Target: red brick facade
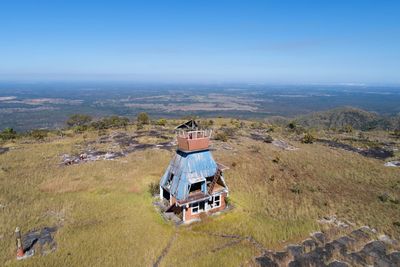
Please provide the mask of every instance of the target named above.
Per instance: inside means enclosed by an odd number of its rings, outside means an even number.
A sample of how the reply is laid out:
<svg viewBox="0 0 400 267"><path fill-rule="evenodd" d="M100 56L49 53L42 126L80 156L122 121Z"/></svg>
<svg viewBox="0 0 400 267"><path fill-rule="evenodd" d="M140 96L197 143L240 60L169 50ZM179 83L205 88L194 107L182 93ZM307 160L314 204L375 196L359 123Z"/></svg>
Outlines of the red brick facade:
<svg viewBox="0 0 400 267"><path fill-rule="evenodd" d="M221 196L221 203L219 207L211 209L210 210L201 212L194 214L191 213L192 210L189 206L188 208L184 207L182 208L185 209L185 216L184 221L186 222L197 219L200 219L203 214L205 213L209 215L210 214L218 212L223 210L226 208L226 204L225 199L227 194L225 193L223 193L219 196Z"/></svg>

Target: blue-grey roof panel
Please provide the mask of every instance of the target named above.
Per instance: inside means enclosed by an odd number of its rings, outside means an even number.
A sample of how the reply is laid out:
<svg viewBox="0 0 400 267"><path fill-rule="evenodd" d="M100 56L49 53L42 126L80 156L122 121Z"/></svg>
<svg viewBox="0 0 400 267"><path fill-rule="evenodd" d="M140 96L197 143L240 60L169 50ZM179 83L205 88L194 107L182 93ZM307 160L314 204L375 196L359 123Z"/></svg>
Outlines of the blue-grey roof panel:
<svg viewBox="0 0 400 267"><path fill-rule="evenodd" d="M217 165L213 158L211 153L209 150L187 153L178 150L176 154L171 161L160 181L160 185L169 189L170 193L178 200L186 199L188 193L189 185L194 182L203 180L207 177L213 176L217 169ZM168 185L168 181L171 174L173 174L172 182ZM206 189L205 184L202 189L204 192Z"/></svg>

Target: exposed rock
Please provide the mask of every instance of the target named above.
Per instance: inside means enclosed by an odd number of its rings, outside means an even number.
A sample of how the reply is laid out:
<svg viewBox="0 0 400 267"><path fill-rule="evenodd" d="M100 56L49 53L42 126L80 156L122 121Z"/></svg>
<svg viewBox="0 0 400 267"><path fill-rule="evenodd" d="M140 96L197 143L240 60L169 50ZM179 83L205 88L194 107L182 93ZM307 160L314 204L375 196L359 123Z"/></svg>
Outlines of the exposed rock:
<svg viewBox="0 0 400 267"><path fill-rule="evenodd" d="M305 252L307 253L311 251L316 249L318 245L318 244L315 240L311 239L306 239L308 240L303 241L302 245L304 249Z"/></svg>
<svg viewBox="0 0 400 267"><path fill-rule="evenodd" d="M362 266L374 266L391 267L400 266L400 252L396 251L388 254L388 247L396 241L384 235L379 236L380 240L376 240L376 230L365 226L351 232L347 235L344 235L333 240L329 240L324 233L318 232L311 234L311 239L304 240L301 245L288 245L284 251L277 252L269 251L262 256L256 258L256 262L261 266L286 266L295 267L324 266L333 267ZM338 219L329 217L324 219L333 223Z"/></svg>
<svg viewBox="0 0 400 267"><path fill-rule="evenodd" d="M9 148L7 147L0 147L0 154L7 153L5 152L9 151Z"/></svg>
<svg viewBox="0 0 400 267"><path fill-rule="evenodd" d="M303 247L300 245L288 245L286 248L287 252L288 250L289 255L290 255L295 258L295 257L300 255L305 252L304 251Z"/></svg>
<svg viewBox="0 0 400 267"><path fill-rule="evenodd" d="M341 261L338 261L336 260L334 261L329 264L328 263L328 267L346 267L350 266L348 264Z"/></svg>
<svg viewBox="0 0 400 267"><path fill-rule="evenodd" d="M273 142L271 143L275 146L280 148L284 150L288 150L291 151L299 149L295 147L282 140L276 140L272 141Z"/></svg>
<svg viewBox="0 0 400 267"><path fill-rule="evenodd" d="M325 245L325 244L327 240L326 235L321 232L314 232L316 233L312 233L311 236L319 245Z"/></svg>
<svg viewBox="0 0 400 267"><path fill-rule="evenodd" d="M392 253L388 255L389 260L394 264L396 265L394 266L400 266L400 252L392 252Z"/></svg>
<svg viewBox="0 0 400 267"><path fill-rule="evenodd" d="M393 157L394 155L393 151L385 148L359 148L351 146L351 145L338 142L330 140L320 139L316 140L321 143L325 144L331 147L342 149L344 150L358 153L366 157L369 157L383 160L387 158Z"/></svg>
<svg viewBox="0 0 400 267"><path fill-rule="evenodd" d="M336 216L334 215L330 215L332 216L326 216L321 219L317 220L318 223L324 224L328 224L333 225L339 228L347 228L349 227L349 223L338 220Z"/></svg>
<svg viewBox="0 0 400 267"><path fill-rule="evenodd" d="M386 162L384 165L384 166L389 167L400 167L400 161L389 161L391 162Z"/></svg>
<svg viewBox="0 0 400 267"><path fill-rule="evenodd" d="M56 250L57 246L54 239L54 235L57 230L57 227L43 227L45 228L30 231L26 233L22 236L22 240L24 251L25 253L30 255L37 254L46 255Z"/></svg>
<svg viewBox="0 0 400 267"><path fill-rule="evenodd" d="M82 146L76 147L81 150L85 150L78 156L75 156L66 154L62 155L62 164L66 165L70 165L75 164L86 162L102 160L112 160L124 157L128 154L133 152L138 151L154 148L170 150L174 149L176 145L175 141L164 142L156 144L143 144L138 142L135 138L140 135L132 136L125 133L114 133L108 136L104 136L100 137L97 141L98 144L111 143L111 151L99 151L95 150L92 146L95 142L86 142L87 149L82 148ZM159 136L160 132L155 131L151 131L139 136L156 136L165 139L170 139L165 136Z"/></svg>
<svg viewBox="0 0 400 267"><path fill-rule="evenodd" d="M266 256L261 256L263 257L258 257L256 258L256 262L262 267L279 267L279 265L273 261L268 257Z"/></svg>
<svg viewBox="0 0 400 267"><path fill-rule="evenodd" d="M383 234L378 236L378 239L386 244L392 245L394 246L399 245L399 242L396 240L390 238L389 236Z"/></svg>

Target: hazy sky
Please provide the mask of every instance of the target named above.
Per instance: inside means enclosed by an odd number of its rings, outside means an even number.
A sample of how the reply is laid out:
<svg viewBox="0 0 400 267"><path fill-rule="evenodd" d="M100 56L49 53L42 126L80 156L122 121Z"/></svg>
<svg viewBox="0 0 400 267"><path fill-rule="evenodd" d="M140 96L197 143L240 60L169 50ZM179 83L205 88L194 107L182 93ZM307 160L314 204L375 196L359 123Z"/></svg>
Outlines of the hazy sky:
<svg viewBox="0 0 400 267"><path fill-rule="evenodd" d="M400 1L381 0L371 1L367 0L273 1L220 1L216 0L156 1L62 1L54 0L44 1L0 0L0 79L128 79L144 81L210 81L227 82L231 81L281 83L400 83Z"/></svg>

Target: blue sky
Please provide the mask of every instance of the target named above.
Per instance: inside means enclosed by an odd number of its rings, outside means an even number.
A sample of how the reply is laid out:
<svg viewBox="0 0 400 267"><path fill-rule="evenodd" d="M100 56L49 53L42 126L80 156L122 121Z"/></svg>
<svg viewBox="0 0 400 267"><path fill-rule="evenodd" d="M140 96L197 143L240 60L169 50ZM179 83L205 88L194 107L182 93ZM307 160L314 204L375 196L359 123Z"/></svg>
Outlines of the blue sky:
<svg viewBox="0 0 400 267"><path fill-rule="evenodd" d="M274 83L347 83L400 84L400 1L393 0L371 1L367 0L273 1L205 1L114 1L2 0L0 4L0 79L6 80L33 79L96 79L180 82L251 82Z"/></svg>

